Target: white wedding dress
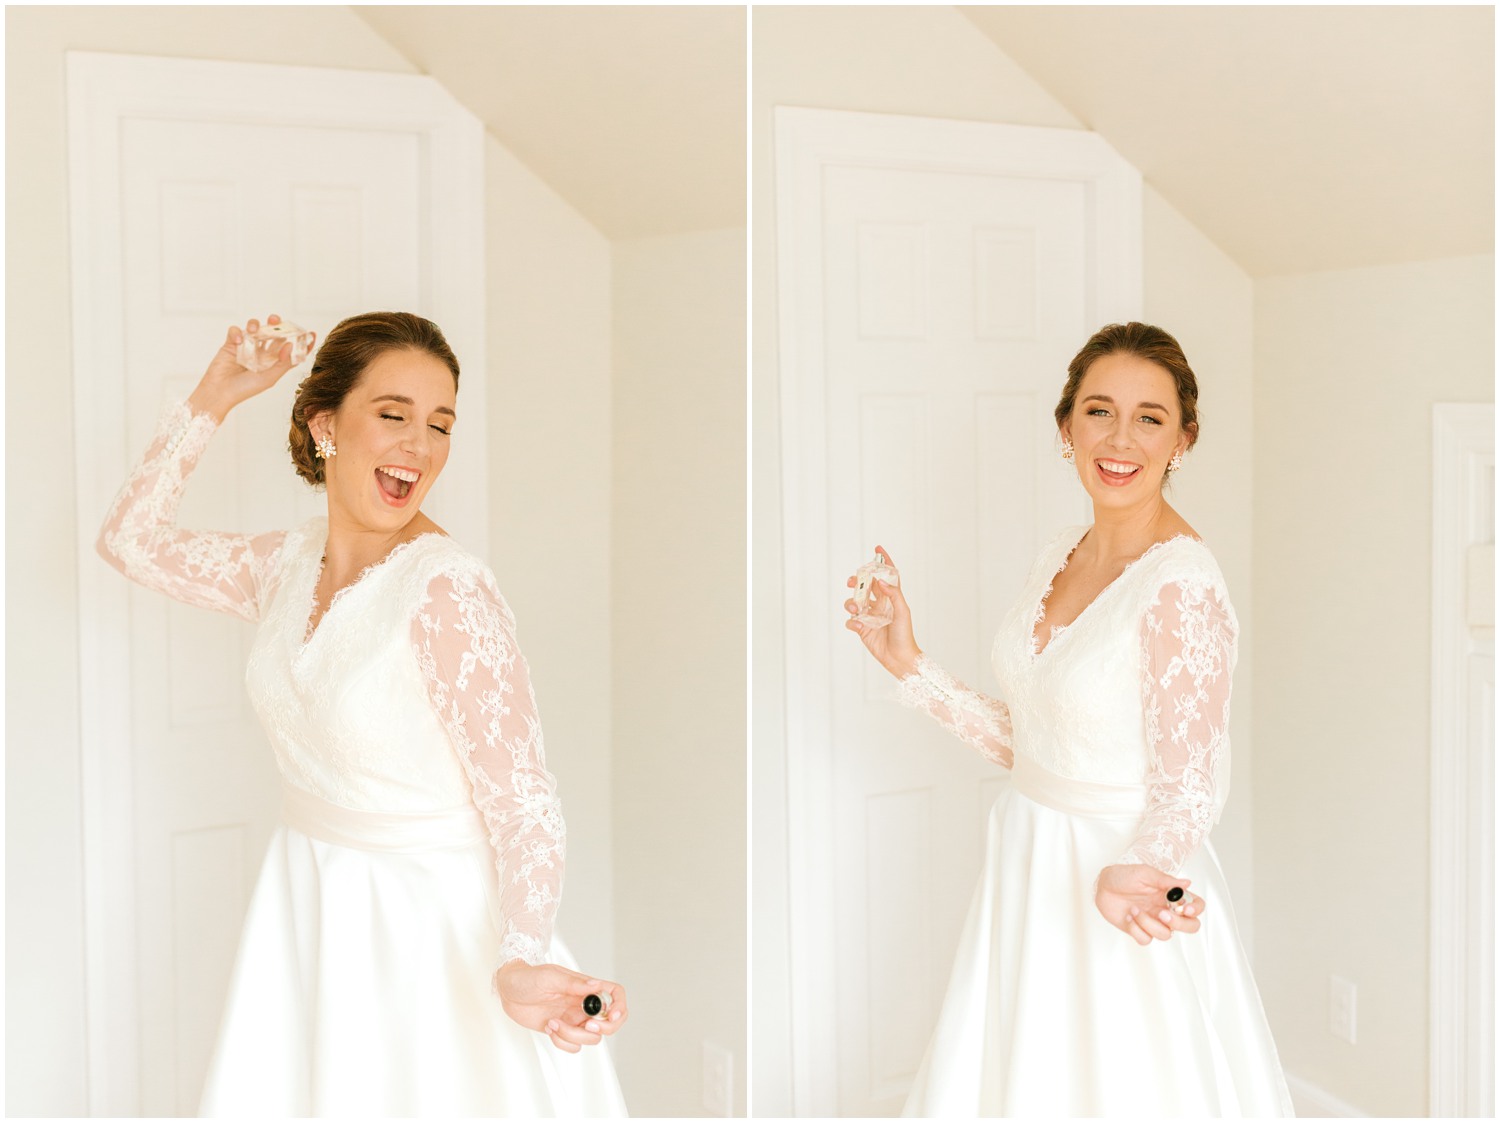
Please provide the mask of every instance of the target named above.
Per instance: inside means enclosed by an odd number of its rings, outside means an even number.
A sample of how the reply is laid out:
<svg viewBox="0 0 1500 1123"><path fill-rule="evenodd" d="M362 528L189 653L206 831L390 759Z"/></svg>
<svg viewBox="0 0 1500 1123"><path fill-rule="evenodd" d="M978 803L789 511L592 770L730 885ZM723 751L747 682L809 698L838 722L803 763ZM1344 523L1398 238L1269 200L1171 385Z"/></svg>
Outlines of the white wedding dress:
<svg viewBox="0 0 1500 1123"><path fill-rule="evenodd" d="M308 630L326 537L326 520L254 537L178 530L173 524L183 485L217 426L212 419L176 405L112 507L100 537L100 551L130 578L179 600L260 622L246 674L250 693L273 747L283 782L282 824L275 832L251 901L200 1113L247 1116L623 1116L620 1088L603 1044L569 1055L507 1017L490 983L495 966L512 958L573 965L551 931L563 873L564 823L549 772L525 660L516 645L513 618L486 566L443 535L425 534L402 545L337 595L311 634Z"/></svg>
<svg viewBox="0 0 1500 1123"><path fill-rule="evenodd" d="M1128 567L1073 623L1038 641L1045 599L1087 528L1065 531L1042 551L1019 601L1002 622L992 653L1003 702L969 690L924 656L898 692L1014 775L989 817L984 869L967 919L939 1021L905 1107L909 1117L1043 1116L1228 1117L1292 1115L1290 1096L1238 933L1226 885L1207 835L1224 805L1229 779L1228 713L1238 627L1219 568L1205 545L1186 535L1155 545ZM1094 905L1094 881L1105 866L1139 862L1187 879L1208 904L1199 931L1142 946L1105 920Z"/></svg>

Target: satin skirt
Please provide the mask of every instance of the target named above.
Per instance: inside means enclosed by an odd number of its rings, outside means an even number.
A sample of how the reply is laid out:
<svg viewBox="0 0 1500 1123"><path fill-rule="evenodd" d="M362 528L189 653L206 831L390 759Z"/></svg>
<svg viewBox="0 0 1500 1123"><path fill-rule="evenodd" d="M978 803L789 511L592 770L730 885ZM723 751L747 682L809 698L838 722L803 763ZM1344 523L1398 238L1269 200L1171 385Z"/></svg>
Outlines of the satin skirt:
<svg viewBox="0 0 1500 1123"><path fill-rule="evenodd" d="M1222 870L1206 841L1182 872L1208 904L1199 932L1141 946L1101 917L1093 901L1095 877L1127 849L1139 824L1146 789L1068 781L1018 757L1011 787L997 802L989 816L984 869L970 909L937 1026L903 1113L925 1117L1103 1116L1231 1118L1293 1115L1291 1101L1261 1002L1240 942Z"/></svg>
<svg viewBox="0 0 1500 1123"><path fill-rule="evenodd" d="M501 924L492 852L477 812L468 807L437 815L380 814L339 808L299 791L287 791L282 825L274 834L251 901L199 1114L206 1116L450 1116L533 1117L623 1116L626 1110L605 1043L569 1055L507 1017L490 985ZM550 959L570 968L576 966L555 939Z"/></svg>

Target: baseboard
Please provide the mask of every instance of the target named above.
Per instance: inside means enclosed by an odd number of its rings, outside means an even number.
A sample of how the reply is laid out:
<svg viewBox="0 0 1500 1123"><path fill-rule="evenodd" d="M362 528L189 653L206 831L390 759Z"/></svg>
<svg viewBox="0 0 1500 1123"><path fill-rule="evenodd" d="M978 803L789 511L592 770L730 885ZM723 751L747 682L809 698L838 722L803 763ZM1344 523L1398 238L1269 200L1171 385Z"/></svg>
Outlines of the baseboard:
<svg viewBox="0 0 1500 1123"><path fill-rule="evenodd" d="M1317 1085L1287 1072L1286 1079L1297 1116L1302 1117L1357 1118L1367 1117L1366 1113L1333 1095Z"/></svg>

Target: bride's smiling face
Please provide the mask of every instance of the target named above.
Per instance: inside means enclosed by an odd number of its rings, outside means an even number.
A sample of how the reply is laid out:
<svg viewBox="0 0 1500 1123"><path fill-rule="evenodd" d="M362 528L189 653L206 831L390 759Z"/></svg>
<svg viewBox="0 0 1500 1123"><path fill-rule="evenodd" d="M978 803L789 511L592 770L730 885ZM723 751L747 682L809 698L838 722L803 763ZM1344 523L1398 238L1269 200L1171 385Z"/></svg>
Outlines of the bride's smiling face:
<svg viewBox="0 0 1500 1123"><path fill-rule="evenodd" d="M383 352L366 367L337 410L320 415L311 426L315 438L326 433L335 444L337 454L324 462L330 516L373 530L397 531L417 515L422 502L447 461L455 418L456 383L446 363L425 351L402 349Z"/></svg>
<svg viewBox="0 0 1500 1123"><path fill-rule="evenodd" d="M1079 385L1071 414L1060 430L1073 443L1075 465L1086 490L1097 505L1126 506L1159 495L1173 453L1186 450L1191 442L1181 423L1181 408L1174 379L1161 365L1133 354L1118 352L1101 356L1090 365Z"/></svg>

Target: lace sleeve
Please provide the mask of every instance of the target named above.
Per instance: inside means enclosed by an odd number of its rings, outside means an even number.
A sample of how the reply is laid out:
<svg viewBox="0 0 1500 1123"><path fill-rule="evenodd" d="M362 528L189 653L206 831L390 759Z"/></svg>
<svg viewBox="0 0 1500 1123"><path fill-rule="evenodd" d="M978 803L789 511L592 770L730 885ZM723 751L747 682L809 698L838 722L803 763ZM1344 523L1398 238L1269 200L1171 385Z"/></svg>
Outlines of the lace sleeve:
<svg viewBox="0 0 1500 1123"><path fill-rule="evenodd" d="M496 858L503 926L496 967L516 957L534 965L546 961L564 868L565 828L554 780L545 767L542 736L527 665L515 641L513 616L497 592L470 573L435 577L412 624L411 640L434 710L450 736L472 788L474 802L483 816Z"/></svg>
<svg viewBox="0 0 1500 1123"><path fill-rule="evenodd" d="M903 704L923 710L963 741L977 748L984 757L1005 768L1010 768L1013 762L1011 721L1009 711L1003 702L968 688L923 654L917 660L917 673L900 678L896 699Z"/></svg>
<svg viewBox="0 0 1500 1123"><path fill-rule="evenodd" d="M228 613L253 621L258 620L268 577L274 568L285 534L280 531L256 536L179 530L174 523L186 481L218 426L208 414L193 414L186 404L175 404L163 416L157 434L110 507L96 545L101 556L127 578L185 603Z"/></svg>
<svg viewBox="0 0 1500 1123"><path fill-rule="evenodd" d="M1120 863L1145 863L1175 876L1217 820L1227 793L1229 760L1228 720L1237 629L1223 600L1209 587L1182 582L1164 585L1142 623L1144 716L1150 760L1147 781L1150 794L1142 827Z"/></svg>

